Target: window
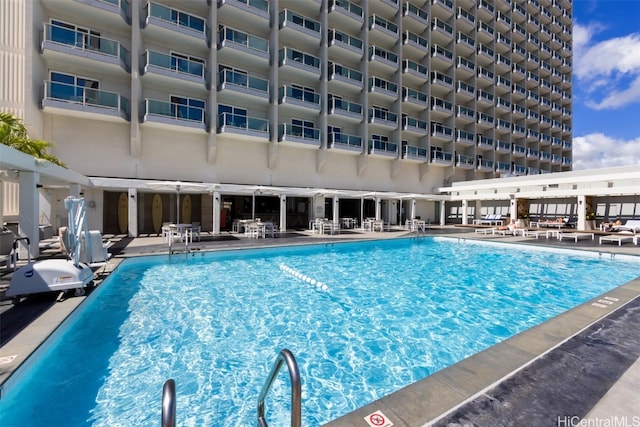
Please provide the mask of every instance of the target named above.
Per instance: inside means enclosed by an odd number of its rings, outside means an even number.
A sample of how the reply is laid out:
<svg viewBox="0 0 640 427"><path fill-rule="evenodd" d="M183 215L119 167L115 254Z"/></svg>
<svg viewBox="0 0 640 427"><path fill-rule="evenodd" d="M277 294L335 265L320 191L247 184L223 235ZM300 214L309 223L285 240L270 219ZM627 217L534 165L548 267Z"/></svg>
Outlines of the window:
<svg viewBox="0 0 640 427"><path fill-rule="evenodd" d="M291 119L292 127L292 135L307 138L314 138L314 128L315 124L311 121L309 121L298 119Z"/></svg>
<svg viewBox="0 0 640 427"><path fill-rule="evenodd" d="M240 128L247 128L247 110L243 108L236 107L222 104L218 104L218 115L220 119L225 121L222 124Z"/></svg>
<svg viewBox="0 0 640 427"><path fill-rule="evenodd" d="M83 102L88 101L97 101L99 94L99 81L57 72L51 72L51 91L50 96L54 98Z"/></svg>
<svg viewBox="0 0 640 427"><path fill-rule="evenodd" d="M191 120L201 122L203 122L204 118L205 101L201 100L176 96L171 96L171 112L174 117L181 119Z"/></svg>
<svg viewBox="0 0 640 427"><path fill-rule="evenodd" d="M100 33L89 29L78 27L74 25L55 20L51 20L51 40L55 42L71 45L85 49L100 50Z"/></svg>
<svg viewBox="0 0 640 427"><path fill-rule="evenodd" d="M204 70L205 60L195 57L189 55L172 52L170 56L171 56L171 68L178 71L195 75L204 76Z"/></svg>

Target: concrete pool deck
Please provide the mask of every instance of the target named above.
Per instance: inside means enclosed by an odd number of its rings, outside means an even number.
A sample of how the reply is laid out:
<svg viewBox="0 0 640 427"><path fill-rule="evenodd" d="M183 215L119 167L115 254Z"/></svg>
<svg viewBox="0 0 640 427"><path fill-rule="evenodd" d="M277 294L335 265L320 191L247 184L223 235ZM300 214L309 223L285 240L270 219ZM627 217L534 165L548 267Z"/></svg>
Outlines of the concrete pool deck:
<svg viewBox="0 0 640 427"><path fill-rule="evenodd" d="M640 422L640 323L640 279L636 279L546 322L329 423L327 427L368 426L365 418L379 410L395 426L485 426L508 425L573 426L582 418L605 422ZM9 301L0 301L0 386L85 298L72 297L58 303L52 295L31 296L15 306ZM407 237L406 229L382 233L364 233L352 232L331 236L313 236L303 232L286 234L274 239L248 239L241 235L204 236L202 242L195 242L190 246L197 251L264 246L302 244L360 239ZM599 245L598 240L560 241L555 239L478 235L470 228L446 226L427 231L426 235L438 235L462 239L492 241L584 250L610 256L621 254L640 256L640 247L632 244L619 245ZM115 257L110 263L106 276L126 257L150 254L167 254L168 248L158 236L130 238L113 236ZM11 274L5 274L0 281L6 283Z"/></svg>

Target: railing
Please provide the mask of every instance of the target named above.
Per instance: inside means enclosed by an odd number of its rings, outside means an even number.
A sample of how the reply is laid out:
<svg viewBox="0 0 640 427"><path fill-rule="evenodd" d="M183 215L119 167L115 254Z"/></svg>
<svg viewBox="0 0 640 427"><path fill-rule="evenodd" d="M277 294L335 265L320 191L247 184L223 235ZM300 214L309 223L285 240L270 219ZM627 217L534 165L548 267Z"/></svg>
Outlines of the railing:
<svg viewBox="0 0 640 427"><path fill-rule="evenodd" d="M168 379L164 384L163 388L162 403L162 420L161 427L175 427L176 423L176 404L175 381L172 379Z"/></svg>
<svg viewBox="0 0 640 427"><path fill-rule="evenodd" d="M230 70L223 70L218 73L219 80L219 84L228 84L265 93L265 94L269 94L269 84L268 80L256 77Z"/></svg>
<svg viewBox="0 0 640 427"><path fill-rule="evenodd" d="M152 17L172 24L178 27L186 28L206 35L208 28L205 19L174 9L155 3L149 2L145 8L147 18Z"/></svg>
<svg viewBox="0 0 640 427"><path fill-rule="evenodd" d="M269 41L253 35L245 33L226 27L221 27L218 32L219 44L220 44L226 41L263 53L269 53Z"/></svg>
<svg viewBox="0 0 640 427"><path fill-rule="evenodd" d="M265 406L264 401L284 362L286 362L290 377L291 389L291 427L301 427L301 384L299 371L297 363L292 353L287 349L282 349L278 355L274 363L267 379L261 391L258 399L257 416L257 422L259 427L269 427L265 418Z"/></svg>
<svg viewBox="0 0 640 427"><path fill-rule="evenodd" d="M85 51L90 51L120 59L125 66L129 68L130 62L130 52L117 41L85 32L75 30L52 24L44 23L44 37L46 41L69 46Z"/></svg>
<svg viewBox="0 0 640 427"><path fill-rule="evenodd" d="M250 131L265 133L269 133L269 122L268 120L225 112L218 116L218 128L228 127Z"/></svg>
<svg viewBox="0 0 640 427"><path fill-rule="evenodd" d="M104 91L96 89L73 85L52 81L45 81L45 99L51 99L90 106L106 108L121 111L128 119L130 110L129 105L129 100L117 93Z"/></svg>
<svg viewBox="0 0 640 427"><path fill-rule="evenodd" d="M150 115L161 116L172 118L178 120L204 123L205 111L203 108L175 103L150 99L145 99L143 102L143 112Z"/></svg>
<svg viewBox="0 0 640 427"><path fill-rule="evenodd" d="M142 55L143 64L147 65L151 65L168 70L173 72L205 78L205 67L203 62L188 59L169 55L154 51L148 50Z"/></svg>

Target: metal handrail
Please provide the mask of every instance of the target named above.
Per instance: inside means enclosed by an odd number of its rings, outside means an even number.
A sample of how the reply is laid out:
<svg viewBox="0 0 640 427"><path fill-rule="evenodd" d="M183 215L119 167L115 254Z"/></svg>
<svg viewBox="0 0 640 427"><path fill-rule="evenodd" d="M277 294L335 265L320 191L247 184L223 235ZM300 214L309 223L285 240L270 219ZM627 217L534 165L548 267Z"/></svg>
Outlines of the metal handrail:
<svg viewBox="0 0 640 427"><path fill-rule="evenodd" d="M259 427L269 427L264 417L265 413L264 401L284 362L286 362L289 372L291 385L292 389L291 394L291 427L301 427L301 387L299 369L296 361L292 353L287 349L282 349L278 355L273 365L267 380L264 385L259 396L258 401L257 422Z"/></svg>
<svg viewBox="0 0 640 427"><path fill-rule="evenodd" d="M162 427L175 427L176 423L176 406L175 385L175 381L172 379L168 379L164 384L163 388L162 405Z"/></svg>

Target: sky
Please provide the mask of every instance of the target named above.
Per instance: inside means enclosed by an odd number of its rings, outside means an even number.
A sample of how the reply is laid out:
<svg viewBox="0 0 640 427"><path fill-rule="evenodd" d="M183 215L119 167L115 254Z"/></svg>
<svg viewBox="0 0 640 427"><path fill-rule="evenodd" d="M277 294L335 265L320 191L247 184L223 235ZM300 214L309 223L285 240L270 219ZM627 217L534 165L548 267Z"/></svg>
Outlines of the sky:
<svg viewBox="0 0 640 427"><path fill-rule="evenodd" d="M640 168L640 0L573 0L573 7L573 165L573 170L635 165Z"/></svg>

